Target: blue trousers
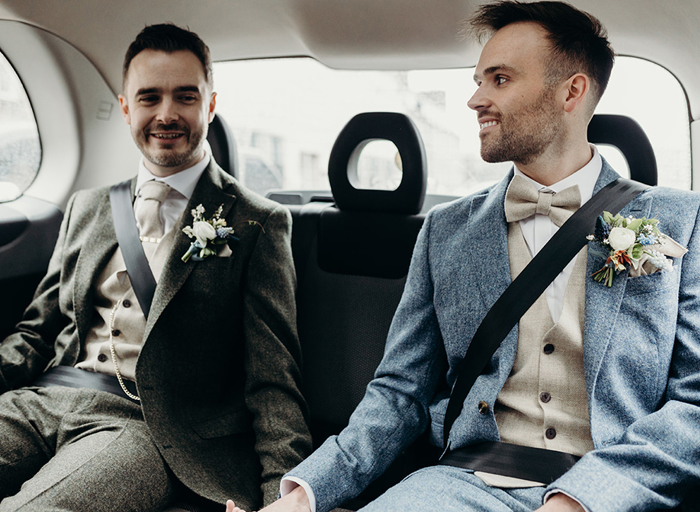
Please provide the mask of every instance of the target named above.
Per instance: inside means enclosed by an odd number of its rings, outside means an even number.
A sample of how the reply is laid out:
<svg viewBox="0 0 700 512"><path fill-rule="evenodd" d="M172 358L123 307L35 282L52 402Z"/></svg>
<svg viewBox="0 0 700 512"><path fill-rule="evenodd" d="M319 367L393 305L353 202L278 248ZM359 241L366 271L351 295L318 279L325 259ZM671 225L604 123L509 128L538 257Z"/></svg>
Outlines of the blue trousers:
<svg viewBox="0 0 700 512"><path fill-rule="evenodd" d="M401 482L387 491L373 502L360 510L364 512L495 512L530 512L540 507L545 492L543 487L508 489L490 487L467 470L450 466L434 466L421 469L410 475Z"/></svg>

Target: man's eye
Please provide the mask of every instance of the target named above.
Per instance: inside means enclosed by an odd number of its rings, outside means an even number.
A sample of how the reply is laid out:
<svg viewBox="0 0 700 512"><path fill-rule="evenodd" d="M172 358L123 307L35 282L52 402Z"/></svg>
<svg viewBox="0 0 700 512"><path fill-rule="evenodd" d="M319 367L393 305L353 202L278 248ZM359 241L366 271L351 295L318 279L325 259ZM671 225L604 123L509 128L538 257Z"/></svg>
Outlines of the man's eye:
<svg viewBox="0 0 700 512"><path fill-rule="evenodd" d="M182 99L180 100L186 103L192 103L197 101L197 97L193 95L189 95L187 96L183 96L179 99Z"/></svg>
<svg viewBox="0 0 700 512"><path fill-rule="evenodd" d="M502 85L506 83L508 81L506 77L504 77L500 76L496 78L496 81L498 85Z"/></svg>
<svg viewBox="0 0 700 512"><path fill-rule="evenodd" d="M156 96L144 96L140 98L139 101L143 103L155 103L158 99L158 97Z"/></svg>

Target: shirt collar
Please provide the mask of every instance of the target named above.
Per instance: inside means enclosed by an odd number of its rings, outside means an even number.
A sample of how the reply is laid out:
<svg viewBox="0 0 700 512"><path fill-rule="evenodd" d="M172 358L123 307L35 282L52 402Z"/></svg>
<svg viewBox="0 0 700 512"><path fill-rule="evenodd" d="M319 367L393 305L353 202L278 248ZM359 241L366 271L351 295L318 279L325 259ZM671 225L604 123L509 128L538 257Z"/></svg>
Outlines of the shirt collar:
<svg viewBox="0 0 700 512"><path fill-rule="evenodd" d="M539 190L544 189L550 190L554 192L560 192L565 189L578 184L582 205L592 198L594 188L602 168L602 159L595 145L589 144L593 154L589 162L583 167L569 176L550 186L545 186L525 175L514 165L514 173L524 178Z"/></svg>
<svg viewBox="0 0 700 512"><path fill-rule="evenodd" d="M148 170L145 165L142 156L139 166L136 189L137 196L142 185L148 181L154 180L164 182L183 196L189 200L200 177L209 164L211 159L209 154L206 151L204 156L199 162L188 168L165 178L157 177Z"/></svg>

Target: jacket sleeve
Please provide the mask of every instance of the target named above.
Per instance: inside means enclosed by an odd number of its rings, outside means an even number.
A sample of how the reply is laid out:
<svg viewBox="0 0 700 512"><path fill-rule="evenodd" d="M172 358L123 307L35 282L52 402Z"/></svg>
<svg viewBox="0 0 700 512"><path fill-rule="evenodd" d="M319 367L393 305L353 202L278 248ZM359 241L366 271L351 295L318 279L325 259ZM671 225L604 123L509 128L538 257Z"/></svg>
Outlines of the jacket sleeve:
<svg viewBox="0 0 700 512"><path fill-rule="evenodd" d="M287 475L299 478L308 483L314 492L317 512L326 512L358 494L372 481L382 474L403 448L415 440L430 422L429 407L437 386L447 367L445 352L433 304L433 287L429 263L431 214L429 214L417 239L403 295L389 330L385 354L362 400L350 418L349 425L337 436L332 436L310 457Z"/></svg>
<svg viewBox="0 0 700 512"><path fill-rule="evenodd" d="M266 220L251 257L244 285L244 331L246 347L245 369L246 373L245 402L254 417L253 426L256 435L255 448L262 465L262 492L265 506L276 500L282 475L304 459L311 452L311 439L307 425L308 412L305 401L300 391L301 350L296 327L295 274L291 251L291 217L288 210L278 206Z"/></svg>
<svg viewBox="0 0 700 512"><path fill-rule="evenodd" d="M31 384L44 370L55 354L54 342L56 337L69 321L62 313L59 304L59 290L61 282L63 261L63 253L66 242L70 216L75 199L74 195L68 203L59 234L46 274L38 286L32 301L26 310L14 333L6 338L0 345L0 392Z"/></svg>
<svg viewBox="0 0 700 512"><path fill-rule="evenodd" d="M671 303L675 309L675 291L678 297L675 333L671 321L669 349L670 364L667 376L662 356L658 384L651 382L647 386L657 386L663 394L659 404L649 413L639 412L636 420L627 425L619 437L587 454L569 471L551 485L549 489L561 489L577 499L592 512L650 511L675 507L684 499L688 489L700 483L700 370L700 229L697 218L687 241L688 251L679 264L674 261L675 273L680 266L679 286L669 292L669 308L659 299L650 312L640 310L637 324L644 324L645 316L654 314L653 308L658 308L656 320L636 327L634 336L645 337L649 347L656 343L656 351L664 351L663 314L672 317ZM651 291L651 297L642 299L653 305L660 292L658 288ZM684 209L686 217L692 210L692 202L698 203L697 197L686 202ZM637 404L630 400L624 406L633 413ZM618 333L622 339L612 339L611 343L627 342L623 333ZM655 275L632 279L671 278ZM602 394L613 393L613 388L599 390ZM630 371L641 372L646 370L637 366ZM670 218L665 225L672 223Z"/></svg>

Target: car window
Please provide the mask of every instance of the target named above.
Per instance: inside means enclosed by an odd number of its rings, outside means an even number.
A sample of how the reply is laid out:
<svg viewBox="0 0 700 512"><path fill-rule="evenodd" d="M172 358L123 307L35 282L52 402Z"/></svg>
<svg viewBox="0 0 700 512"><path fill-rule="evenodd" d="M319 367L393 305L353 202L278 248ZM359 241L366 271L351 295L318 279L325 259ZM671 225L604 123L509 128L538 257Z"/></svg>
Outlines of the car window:
<svg viewBox="0 0 700 512"><path fill-rule="evenodd" d="M36 123L31 105L23 86L15 71L2 53L0 53L0 202L10 201L16 199L27 189L34 179L38 171L41 159L41 147Z"/></svg>
<svg viewBox="0 0 700 512"><path fill-rule="evenodd" d="M275 188L318 190L328 188L327 161L337 134L355 113L371 111L393 111L405 113L415 122L424 140L428 161L428 193L464 196L499 181L511 164L487 164L479 156L478 126L475 114L465 105L475 89L472 68L444 70L396 71L351 71L329 69L311 58L293 58L216 63L215 68L215 87L218 92L217 109L231 126L238 148L244 183L260 192ZM597 112L629 115L639 122L650 138L657 158L660 185L691 189L689 117L685 95L679 83L668 71L653 63L633 58L619 57L610 84ZM364 188L394 189L400 181L400 160L392 144L376 142L367 145L360 156L357 186ZM612 147L600 147L601 152L622 175L628 175L627 165L622 155ZM250 159L245 154L266 155L265 173L260 172L261 159ZM663 98L664 109L652 108L657 98ZM255 175L267 183L253 183Z"/></svg>

